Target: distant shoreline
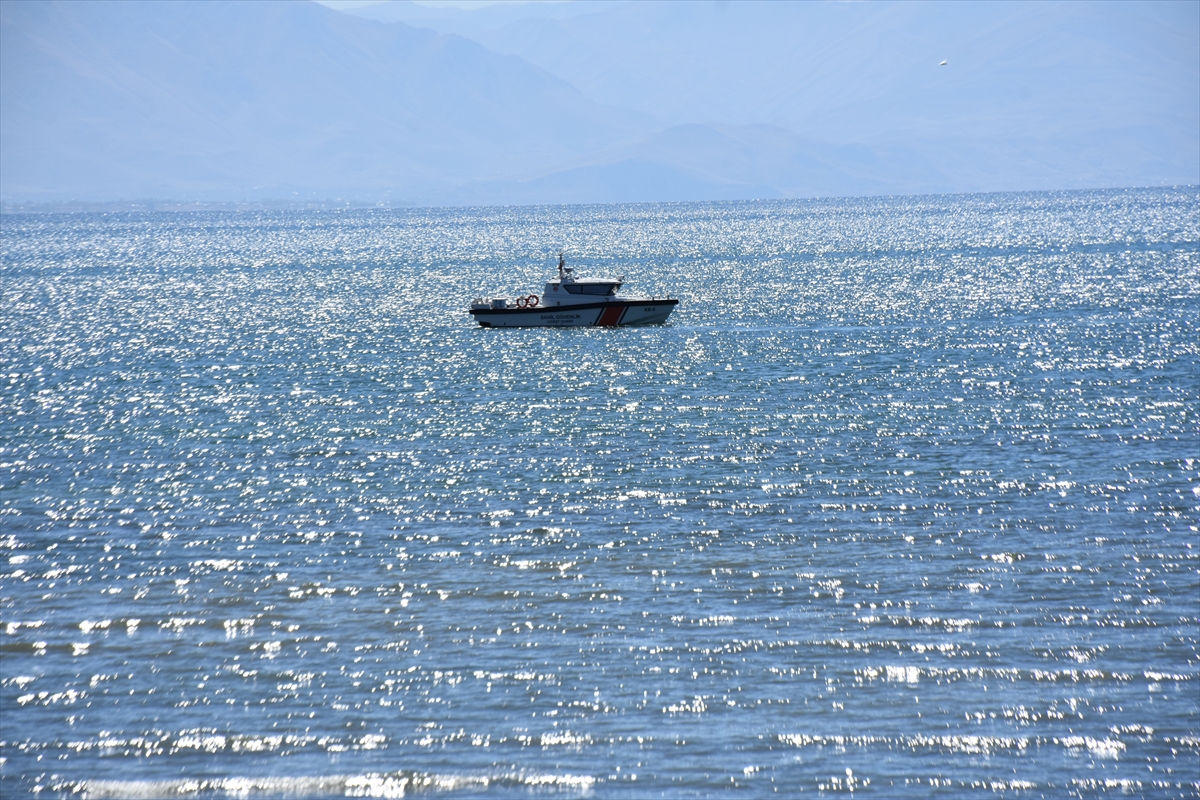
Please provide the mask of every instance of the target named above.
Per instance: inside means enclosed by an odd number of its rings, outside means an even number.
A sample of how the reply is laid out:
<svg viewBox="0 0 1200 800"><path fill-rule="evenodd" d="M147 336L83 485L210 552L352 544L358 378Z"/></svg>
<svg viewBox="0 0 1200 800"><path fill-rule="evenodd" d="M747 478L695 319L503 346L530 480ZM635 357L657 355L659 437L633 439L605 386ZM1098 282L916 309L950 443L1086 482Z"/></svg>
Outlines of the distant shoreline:
<svg viewBox="0 0 1200 800"><path fill-rule="evenodd" d="M0 202L0 215L84 213L131 213L229 211L322 211L388 209L518 207L541 206L648 205L683 203L737 203L771 201L793 201L864 200L871 199L1026 194L1054 194L1080 192L1124 192L1153 190L1200 191L1200 183L1167 185L1013 190L895 194L874 194L730 199L654 200L605 201L576 203L551 201L538 203L504 202L449 203L398 201L372 201L332 199L320 200L299 200L267 199L252 201L199 201L159 199L99 201Z"/></svg>
<svg viewBox="0 0 1200 800"><path fill-rule="evenodd" d="M19 203L13 202L0 203L0 214L20 214L152 212L224 211L316 210L327 210L387 208L407 208L416 204L403 201L350 201L338 199L308 200L267 199L252 201L218 201L141 199L137 200L91 201L75 200Z"/></svg>

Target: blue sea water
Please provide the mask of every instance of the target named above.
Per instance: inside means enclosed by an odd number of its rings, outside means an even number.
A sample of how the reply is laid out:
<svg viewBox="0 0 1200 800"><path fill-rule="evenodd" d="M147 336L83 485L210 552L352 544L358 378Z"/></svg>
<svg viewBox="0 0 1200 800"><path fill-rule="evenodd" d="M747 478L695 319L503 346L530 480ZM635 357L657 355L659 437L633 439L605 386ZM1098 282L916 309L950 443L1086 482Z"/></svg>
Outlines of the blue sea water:
<svg viewBox="0 0 1200 800"><path fill-rule="evenodd" d="M869 795L887 797L1197 796L1200 785L1200 192L1193 188L876 199L536 208L4 216L0 259L0 792L6 797L240 797ZM562 247L583 274L625 274L630 290L681 298L668 324L644 329L483 330L466 313L473 296L537 290Z"/></svg>

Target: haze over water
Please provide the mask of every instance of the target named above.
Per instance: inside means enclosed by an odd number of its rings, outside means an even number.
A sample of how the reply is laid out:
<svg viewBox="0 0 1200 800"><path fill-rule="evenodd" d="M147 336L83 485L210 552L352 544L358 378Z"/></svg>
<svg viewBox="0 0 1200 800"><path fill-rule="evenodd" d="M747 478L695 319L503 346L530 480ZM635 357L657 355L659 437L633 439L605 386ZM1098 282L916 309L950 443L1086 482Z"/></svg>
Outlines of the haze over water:
<svg viewBox="0 0 1200 800"><path fill-rule="evenodd" d="M844 200L385 211L4 216L0 252L0 546L0 789L5 796L519 796L873 795L890 797L1195 796L1200 790L1200 433L1200 193L1194 188ZM682 298L668 325L642 329L480 330L466 312L473 296L541 290L560 246L583 275L626 275L629 290Z"/></svg>

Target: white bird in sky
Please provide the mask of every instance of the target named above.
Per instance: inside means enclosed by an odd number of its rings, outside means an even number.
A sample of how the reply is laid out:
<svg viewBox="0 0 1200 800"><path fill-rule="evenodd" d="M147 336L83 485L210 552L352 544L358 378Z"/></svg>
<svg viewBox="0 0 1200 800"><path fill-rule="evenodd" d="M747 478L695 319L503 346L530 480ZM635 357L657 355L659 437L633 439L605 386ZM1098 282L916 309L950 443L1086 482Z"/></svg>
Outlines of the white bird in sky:
<svg viewBox="0 0 1200 800"><path fill-rule="evenodd" d="M946 60L942 60L939 64L939 66L943 66L948 65L948 61Z"/></svg>

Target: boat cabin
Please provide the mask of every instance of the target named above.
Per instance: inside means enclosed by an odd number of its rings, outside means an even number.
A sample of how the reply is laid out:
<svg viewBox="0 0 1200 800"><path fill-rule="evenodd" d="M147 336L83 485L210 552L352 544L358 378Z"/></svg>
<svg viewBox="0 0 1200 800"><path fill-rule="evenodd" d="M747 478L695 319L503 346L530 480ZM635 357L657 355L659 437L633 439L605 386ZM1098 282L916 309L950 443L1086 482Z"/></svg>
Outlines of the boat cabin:
<svg viewBox="0 0 1200 800"><path fill-rule="evenodd" d="M565 259L560 251L558 269L559 277L546 283L541 302L543 306L559 306L598 301L602 298L615 298L624 280L623 276L616 279L594 279L576 280L572 268L565 265Z"/></svg>
<svg viewBox="0 0 1200 800"><path fill-rule="evenodd" d="M604 279L575 280L568 272L562 278L549 281L545 285L542 300L543 305L551 306L575 304L585 302L595 302L600 299L615 297L623 282L623 278L614 280Z"/></svg>

